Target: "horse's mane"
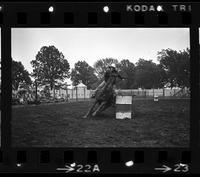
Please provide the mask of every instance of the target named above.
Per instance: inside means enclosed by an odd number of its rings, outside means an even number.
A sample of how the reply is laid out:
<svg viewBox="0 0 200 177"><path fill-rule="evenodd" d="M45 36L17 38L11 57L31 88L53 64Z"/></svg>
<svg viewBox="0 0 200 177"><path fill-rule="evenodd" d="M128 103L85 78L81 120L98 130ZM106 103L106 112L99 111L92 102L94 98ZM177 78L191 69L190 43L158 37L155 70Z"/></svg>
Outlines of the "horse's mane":
<svg viewBox="0 0 200 177"><path fill-rule="evenodd" d="M111 75L106 83L104 90L105 88L105 90L110 89L112 88L115 83L116 79L116 76L113 76Z"/></svg>

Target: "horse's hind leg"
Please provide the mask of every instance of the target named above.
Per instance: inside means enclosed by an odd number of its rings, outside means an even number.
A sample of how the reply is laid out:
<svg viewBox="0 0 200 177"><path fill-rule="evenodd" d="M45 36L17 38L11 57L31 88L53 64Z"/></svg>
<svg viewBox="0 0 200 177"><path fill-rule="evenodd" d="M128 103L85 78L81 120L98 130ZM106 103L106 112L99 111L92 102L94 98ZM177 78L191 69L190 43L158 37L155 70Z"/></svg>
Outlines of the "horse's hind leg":
<svg viewBox="0 0 200 177"><path fill-rule="evenodd" d="M86 118L90 116L93 110L97 103L97 101L95 101L93 105L92 105L87 113L83 118Z"/></svg>

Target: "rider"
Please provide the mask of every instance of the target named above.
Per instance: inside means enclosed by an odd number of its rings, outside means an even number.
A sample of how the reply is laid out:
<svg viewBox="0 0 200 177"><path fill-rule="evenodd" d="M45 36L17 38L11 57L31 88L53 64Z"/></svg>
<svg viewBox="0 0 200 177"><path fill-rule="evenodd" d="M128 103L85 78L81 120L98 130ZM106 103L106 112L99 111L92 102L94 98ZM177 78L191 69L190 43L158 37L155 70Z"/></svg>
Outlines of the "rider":
<svg viewBox="0 0 200 177"><path fill-rule="evenodd" d="M112 64L109 66L108 65L108 69L105 73L104 76L104 80L95 90L92 96L93 99L96 95L97 91L98 91L103 88L110 77L113 76L120 78L122 81L123 78L118 72L116 69L116 67L114 63Z"/></svg>

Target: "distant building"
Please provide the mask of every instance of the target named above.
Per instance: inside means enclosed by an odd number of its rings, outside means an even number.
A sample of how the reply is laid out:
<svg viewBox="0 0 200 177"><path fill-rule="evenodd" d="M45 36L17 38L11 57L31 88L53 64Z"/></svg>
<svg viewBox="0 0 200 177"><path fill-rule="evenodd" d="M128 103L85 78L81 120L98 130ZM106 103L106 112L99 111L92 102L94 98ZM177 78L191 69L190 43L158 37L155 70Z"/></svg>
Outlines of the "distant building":
<svg viewBox="0 0 200 177"><path fill-rule="evenodd" d="M71 99L83 99L90 98L90 93L91 91L87 89L87 86L82 83L78 84L77 86L75 86L70 89L69 90L68 92L70 100Z"/></svg>
<svg viewBox="0 0 200 177"><path fill-rule="evenodd" d="M76 86L64 86L60 88L55 89L55 96L56 98L73 99L83 99L90 98L90 96L91 90L88 90L86 85L85 85L82 83L81 83ZM51 91L51 95L53 95L53 91Z"/></svg>

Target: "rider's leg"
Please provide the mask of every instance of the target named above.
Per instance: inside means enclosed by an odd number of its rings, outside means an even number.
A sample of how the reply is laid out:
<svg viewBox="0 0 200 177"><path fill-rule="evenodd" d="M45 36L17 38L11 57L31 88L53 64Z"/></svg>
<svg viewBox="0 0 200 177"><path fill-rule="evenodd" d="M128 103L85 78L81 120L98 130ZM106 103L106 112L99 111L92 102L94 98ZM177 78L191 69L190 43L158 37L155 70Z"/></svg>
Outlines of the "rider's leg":
<svg viewBox="0 0 200 177"><path fill-rule="evenodd" d="M105 81L103 81L96 89L96 90L100 90L105 84Z"/></svg>
<svg viewBox="0 0 200 177"><path fill-rule="evenodd" d="M101 90L104 86L105 85L105 81L104 81L95 89L92 97L96 97L95 96L97 92L97 91Z"/></svg>

